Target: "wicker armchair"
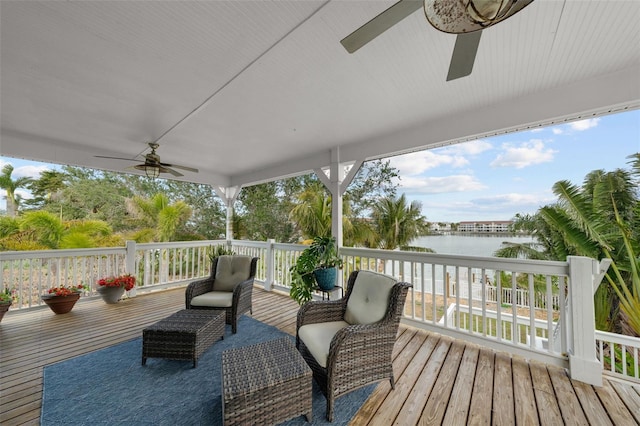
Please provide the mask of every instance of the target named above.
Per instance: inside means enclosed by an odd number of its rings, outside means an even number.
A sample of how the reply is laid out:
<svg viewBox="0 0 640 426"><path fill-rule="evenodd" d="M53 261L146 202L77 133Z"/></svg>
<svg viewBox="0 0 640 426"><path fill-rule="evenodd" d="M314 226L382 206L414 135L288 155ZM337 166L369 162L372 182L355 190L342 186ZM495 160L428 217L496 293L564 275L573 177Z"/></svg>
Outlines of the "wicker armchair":
<svg viewBox="0 0 640 426"><path fill-rule="evenodd" d="M397 283L394 278L368 271L354 271L349 278L345 298L333 301L311 301L301 307L297 316L296 346L313 372L314 377L327 398L327 419L333 422L334 402L337 397L369 384L389 378L394 389L394 379L392 365L392 353L400 320L402 316L407 292L411 285L403 282Z"/></svg>
<svg viewBox="0 0 640 426"><path fill-rule="evenodd" d="M186 309L214 309L226 311L226 323L232 325L232 332L237 333L237 322L240 316L248 311L252 314L252 293L258 258L253 258L249 256L225 255L214 258L212 265L211 276L206 279L192 282L187 287L185 294Z"/></svg>

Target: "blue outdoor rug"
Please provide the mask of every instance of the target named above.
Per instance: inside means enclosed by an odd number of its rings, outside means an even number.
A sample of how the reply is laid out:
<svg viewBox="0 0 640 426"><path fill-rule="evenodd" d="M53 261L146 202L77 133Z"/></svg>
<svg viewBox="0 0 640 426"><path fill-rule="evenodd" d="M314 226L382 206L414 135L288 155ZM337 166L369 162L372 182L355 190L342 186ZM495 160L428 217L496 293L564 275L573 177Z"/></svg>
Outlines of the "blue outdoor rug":
<svg viewBox="0 0 640 426"><path fill-rule="evenodd" d="M141 366L142 338L137 339L45 367L41 422L42 426L57 425L218 425L222 424L221 379L221 353L226 349L244 346L269 340L288 335L275 328L243 315L238 326L238 333L233 335L228 324L224 340L217 342L200 357L196 368L192 368L192 362L149 358L145 367ZM314 380L313 389L313 425L343 425L348 423L375 388L375 384L350 393L337 399L333 424L326 421L326 400ZM303 415L282 424L287 425L309 425Z"/></svg>

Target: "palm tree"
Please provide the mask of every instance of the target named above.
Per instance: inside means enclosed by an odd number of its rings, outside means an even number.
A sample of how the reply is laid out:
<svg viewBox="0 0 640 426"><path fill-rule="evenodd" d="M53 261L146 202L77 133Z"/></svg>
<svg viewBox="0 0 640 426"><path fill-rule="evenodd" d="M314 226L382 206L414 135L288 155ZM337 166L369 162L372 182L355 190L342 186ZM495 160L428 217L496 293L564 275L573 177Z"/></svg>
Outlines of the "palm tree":
<svg viewBox="0 0 640 426"><path fill-rule="evenodd" d="M144 228L138 232L138 235L153 235L156 240L164 242L169 241L174 241L177 236L190 217L192 212L191 208L184 202L180 201L170 204L167 196L163 194L159 193L149 199L138 197L133 197L127 205L128 209L134 217L136 222Z"/></svg>
<svg viewBox="0 0 640 426"><path fill-rule="evenodd" d="M304 238L309 239L316 237L331 237L331 198L325 189L319 184L315 184L310 186L298 195L298 202L291 211L290 216L300 229Z"/></svg>
<svg viewBox="0 0 640 426"><path fill-rule="evenodd" d="M14 168L11 164L6 164L2 169L0 176L0 187L6 191L7 215L14 218L17 214L17 207L18 201L16 191L19 188L25 187L33 180L29 177L21 177L14 180L11 178Z"/></svg>
<svg viewBox="0 0 640 426"><path fill-rule="evenodd" d="M5 238L10 238L14 235L18 238L27 238L46 248L52 249L91 248L105 246L106 238L112 235L112 229L106 222L97 220L80 220L64 221L52 213L45 211L26 212L19 221L20 233L15 233Z"/></svg>
<svg viewBox="0 0 640 426"><path fill-rule="evenodd" d="M374 224L377 234L377 246L384 249L393 250L399 247L407 246L412 240L426 231L427 227L425 218L421 214L421 207L419 202L415 201L408 204L404 194L397 198L391 197L382 198L374 207L372 214Z"/></svg>
<svg viewBox="0 0 640 426"><path fill-rule="evenodd" d="M597 259L612 258L612 264L606 275L606 281L600 285L595 296L596 324L599 329L606 330L618 329L628 334L640 335L640 284L638 259L639 247L640 204L637 190L640 177L640 154L631 155L632 172L619 169L612 172L600 170L593 171L586 176L581 188L566 181L559 181L552 187L559 201L555 204L542 207L534 217L537 240L543 248L539 253L513 250L511 254L517 253L525 257L547 258L553 260L565 260L568 255L588 256ZM507 247L495 254L507 255L512 248ZM621 308L618 318L618 304Z"/></svg>
<svg viewBox="0 0 640 426"><path fill-rule="evenodd" d="M305 239L310 240L316 237L330 238L332 234L332 198L320 183L309 185L298 197L298 203L293 208L290 214L291 220L296 223ZM343 241L342 245L347 246L363 245L375 239L375 234L369 222L365 220L352 217L350 200L346 196L343 200Z"/></svg>

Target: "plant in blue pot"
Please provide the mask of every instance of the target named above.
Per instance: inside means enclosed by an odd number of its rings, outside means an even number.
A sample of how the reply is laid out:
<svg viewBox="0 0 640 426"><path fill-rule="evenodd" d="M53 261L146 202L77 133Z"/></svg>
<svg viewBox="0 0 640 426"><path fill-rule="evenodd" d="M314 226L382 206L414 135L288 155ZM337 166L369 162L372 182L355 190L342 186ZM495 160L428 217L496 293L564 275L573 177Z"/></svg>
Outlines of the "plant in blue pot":
<svg viewBox="0 0 640 426"><path fill-rule="evenodd" d="M338 255L335 238L331 237L315 237L309 247L302 252L295 264L290 269L292 277L290 296L301 305L312 299L312 294L313 290L316 285L321 289L325 291L330 291L335 285L337 274L337 269L342 267L342 260Z"/></svg>

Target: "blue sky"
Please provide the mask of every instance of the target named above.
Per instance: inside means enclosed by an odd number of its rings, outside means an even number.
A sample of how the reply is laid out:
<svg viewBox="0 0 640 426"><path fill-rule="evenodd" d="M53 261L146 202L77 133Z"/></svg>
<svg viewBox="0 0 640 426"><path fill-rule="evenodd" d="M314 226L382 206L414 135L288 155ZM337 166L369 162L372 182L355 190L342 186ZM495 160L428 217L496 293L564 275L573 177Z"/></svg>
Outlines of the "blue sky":
<svg viewBox="0 0 640 426"><path fill-rule="evenodd" d="M619 168L628 168L628 156L640 151L640 110L631 111L523 132L499 136L451 146L392 157L391 164L400 170L399 193L405 193L408 199L421 202L424 215L432 222L453 222L483 220L509 220L517 213L535 213L539 207L551 203L556 199L551 189L555 182L565 179L579 185L590 171L597 169L609 171ZM37 177L42 170L56 168L54 165L5 157L0 157L0 168L8 162L14 165L13 178L24 176ZM5 209L6 201L0 196L0 209ZM19 191L25 199L30 194Z"/></svg>

